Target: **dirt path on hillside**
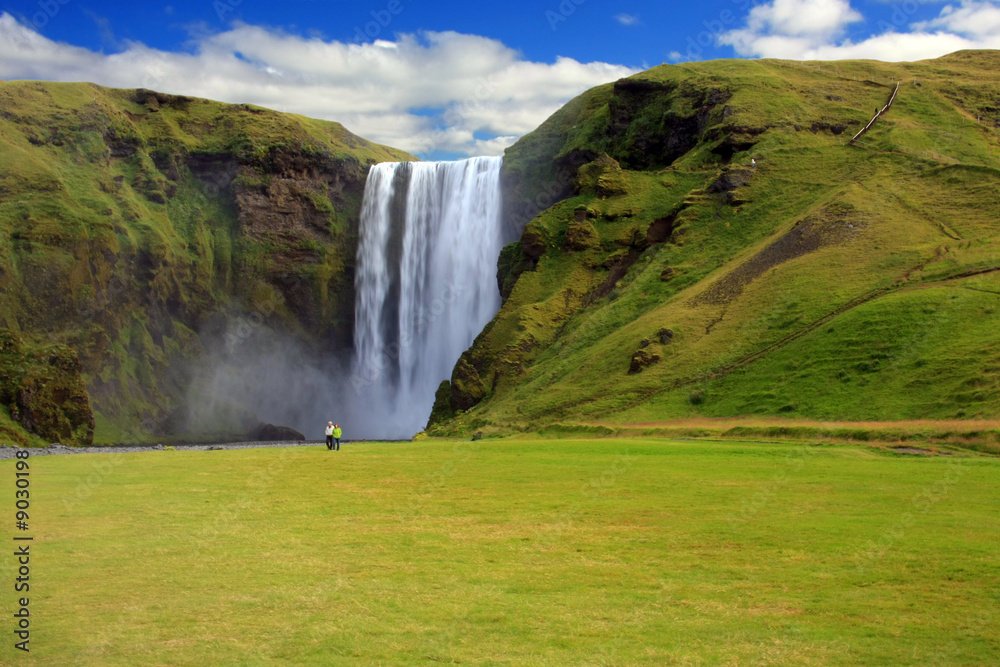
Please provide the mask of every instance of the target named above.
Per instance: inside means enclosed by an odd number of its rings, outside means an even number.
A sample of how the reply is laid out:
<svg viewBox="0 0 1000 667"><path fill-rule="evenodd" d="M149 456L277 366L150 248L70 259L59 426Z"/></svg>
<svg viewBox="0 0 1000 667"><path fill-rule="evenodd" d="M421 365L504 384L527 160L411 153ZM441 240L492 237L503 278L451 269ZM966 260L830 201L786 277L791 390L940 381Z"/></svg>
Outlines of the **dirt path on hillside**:
<svg viewBox="0 0 1000 667"><path fill-rule="evenodd" d="M923 289L949 282L955 282L960 280L1000 271L1000 265L975 268L967 271L924 281L916 284L910 282L910 273L921 269L929 262L934 260L930 259L905 271L896 282L889 286L875 289L853 299L814 321L761 349L749 354L726 366L707 374L674 381L665 389L674 389L700 381L717 379L725 376L742 367L750 364L810 333L837 317L864 304L892 293L915 289ZM941 256L937 252L935 257Z"/></svg>

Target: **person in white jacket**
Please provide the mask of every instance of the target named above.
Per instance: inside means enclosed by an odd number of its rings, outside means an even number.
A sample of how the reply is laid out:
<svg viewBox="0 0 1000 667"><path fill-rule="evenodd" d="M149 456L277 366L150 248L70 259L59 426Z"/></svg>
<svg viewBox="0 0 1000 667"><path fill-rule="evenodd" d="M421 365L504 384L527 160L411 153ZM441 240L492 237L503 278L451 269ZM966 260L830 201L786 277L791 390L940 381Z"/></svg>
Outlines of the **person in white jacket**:
<svg viewBox="0 0 1000 667"><path fill-rule="evenodd" d="M329 421L325 431L326 439L326 443L328 450L333 450L333 440L334 426L332 421Z"/></svg>

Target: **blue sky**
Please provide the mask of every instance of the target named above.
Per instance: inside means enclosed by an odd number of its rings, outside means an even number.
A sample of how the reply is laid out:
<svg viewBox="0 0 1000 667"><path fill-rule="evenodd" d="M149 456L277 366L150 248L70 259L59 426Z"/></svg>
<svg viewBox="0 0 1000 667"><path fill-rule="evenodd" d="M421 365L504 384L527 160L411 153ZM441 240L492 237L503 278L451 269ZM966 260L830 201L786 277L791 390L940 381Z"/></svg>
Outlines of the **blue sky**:
<svg viewBox="0 0 1000 667"><path fill-rule="evenodd" d="M731 57L779 57L797 59L876 58L886 60L913 60L938 56L962 48L1000 48L1000 0L971 0L947 3L930 0L861 1L855 0L712 0L705 2L567 0L490 2L432 2L428 0L295 0L280 2L253 0L210 0L141 3L93 2L86 0L0 1L0 79L86 80L117 87L146 87L234 102L246 102L338 121L360 135L428 157L497 154L572 97L590 87L658 64Z"/></svg>

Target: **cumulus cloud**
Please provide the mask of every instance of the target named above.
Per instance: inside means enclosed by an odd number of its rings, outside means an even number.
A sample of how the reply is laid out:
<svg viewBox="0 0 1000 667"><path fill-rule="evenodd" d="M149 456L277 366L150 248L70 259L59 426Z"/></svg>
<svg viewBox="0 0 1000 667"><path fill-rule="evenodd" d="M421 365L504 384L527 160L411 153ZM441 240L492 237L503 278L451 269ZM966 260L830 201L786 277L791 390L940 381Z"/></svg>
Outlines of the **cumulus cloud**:
<svg viewBox="0 0 1000 667"><path fill-rule="evenodd" d="M811 36L823 36L839 34L848 24L863 20L861 14L854 10L846 0L775 0L771 3L757 6L751 10L748 22L751 29L766 29L788 35Z"/></svg>
<svg viewBox="0 0 1000 667"><path fill-rule="evenodd" d="M627 26L631 26L636 25L640 22L638 16L629 14L622 13L614 16L615 20L621 24Z"/></svg>
<svg viewBox="0 0 1000 667"><path fill-rule="evenodd" d="M589 88L634 73L631 68L600 62L582 63L570 58L559 58L553 63L530 62L496 39L451 32L426 32L361 44L305 37L258 26L237 23L222 33L194 35L188 52L168 52L130 41L118 53L106 54L47 39L5 12L0 14L0 78L91 82L114 87L141 87L229 102L248 103L340 122L360 136L420 154L438 151L468 155L501 154L504 147L535 127L572 97Z"/></svg>
<svg viewBox="0 0 1000 667"><path fill-rule="evenodd" d="M963 2L959 5L946 5L942 10L938 18L934 20L915 24L914 28L921 30L941 29L954 33L981 38L994 37L1000 33L1000 7L990 2Z"/></svg>
<svg viewBox="0 0 1000 667"><path fill-rule="evenodd" d="M749 12L745 27L724 33L719 38L720 43L733 46L738 54L747 56L762 55L769 57L796 58L796 53L828 42L840 36L849 24L863 20L862 16L852 8L847 0L773 0L773 2L755 6Z"/></svg>
<svg viewBox="0 0 1000 667"><path fill-rule="evenodd" d="M993 1L967 0L944 6L936 19L922 22L910 22L920 3L905 3L893 6L892 23L878 22L879 32L859 42L844 38L845 28L864 19L846 0L775 0L751 9L744 27L721 34L718 39L719 44L732 46L740 56L814 60L859 59L875 59L887 61L911 61L937 57L962 49L1000 49L1000 7Z"/></svg>

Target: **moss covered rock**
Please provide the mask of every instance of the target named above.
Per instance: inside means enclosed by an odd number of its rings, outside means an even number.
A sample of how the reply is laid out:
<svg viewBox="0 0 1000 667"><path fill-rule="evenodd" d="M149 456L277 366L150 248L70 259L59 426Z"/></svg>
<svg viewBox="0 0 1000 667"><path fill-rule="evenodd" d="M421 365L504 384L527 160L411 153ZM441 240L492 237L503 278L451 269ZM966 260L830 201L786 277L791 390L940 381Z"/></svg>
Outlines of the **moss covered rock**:
<svg viewBox="0 0 1000 667"><path fill-rule="evenodd" d="M627 186L624 173L619 163L614 159L605 153L595 160L579 168L575 188L578 193L589 192L595 192L599 197L604 198L626 194Z"/></svg>
<svg viewBox="0 0 1000 667"><path fill-rule="evenodd" d="M95 423L88 393L83 379L81 363L75 351L64 345L33 346L24 344L21 338L9 330L0 330L0 402L7 406L11 418L27 431L51 442L78 445L90 445L93 440Z"/></svg>
<svg viewBox="0 0 1000 667"><path fill-rule="evenodd" d="M749 184L755 173L754 170L737 165L733 165L723 169L719 177L706 188L706 193L721 195L726 204L735 205L747 203L746 199L738 195L737 190Z"/></svg>
<svg viewBox="0 0 1000 667"><path fill-rule="evenodd" d="M636 351L631 358L628 374L633 375L642 372L642 370L651 365L661 361L661 355L648 347L648 340L647 345Z"/></svg>
<svg viewBox="0 0 1000 667"><path fill-rule="evenodd" d="M454 369L451 382L451 406L456 410L465 411L478 404L488 393L485 385L482 381L476 367L472 364L468 351L461 356Z"/></svg>
<svg viewBox="0 0 1000 667"><path fill-rule="evenodd" d="M533 224L529 224L523 231L520 241L521 248L525 255L533 261L537 261L545 252L548 246L548 239L544 228L539 225Z"/></svg>
<svg viewBox="0 0 1000 667"><path fill-rule="evenodd" d="M454 410L451 405L452 389L450 380L443 380L436 391L434 403L427 427L429 429L438 424L446 421L454 416Z"/></svg>
<svg viewBox="0 0 1000 667"><path fill-rule="evenodd" d="M502 300L505 301L509 296L521 274L535 268L536 262L524 250L523 245L518 241L505 246L502 250L498 262L497 281Z"/></svg>
<svg viewBox="0 0 1000 667"><path fill-rule="evenodd" d="M567 250L574 251L582 251L599 247L600 245L600 238L592 224L586 220L579 221L575 220L568 224L565 239L565 246Z"/></svg>

